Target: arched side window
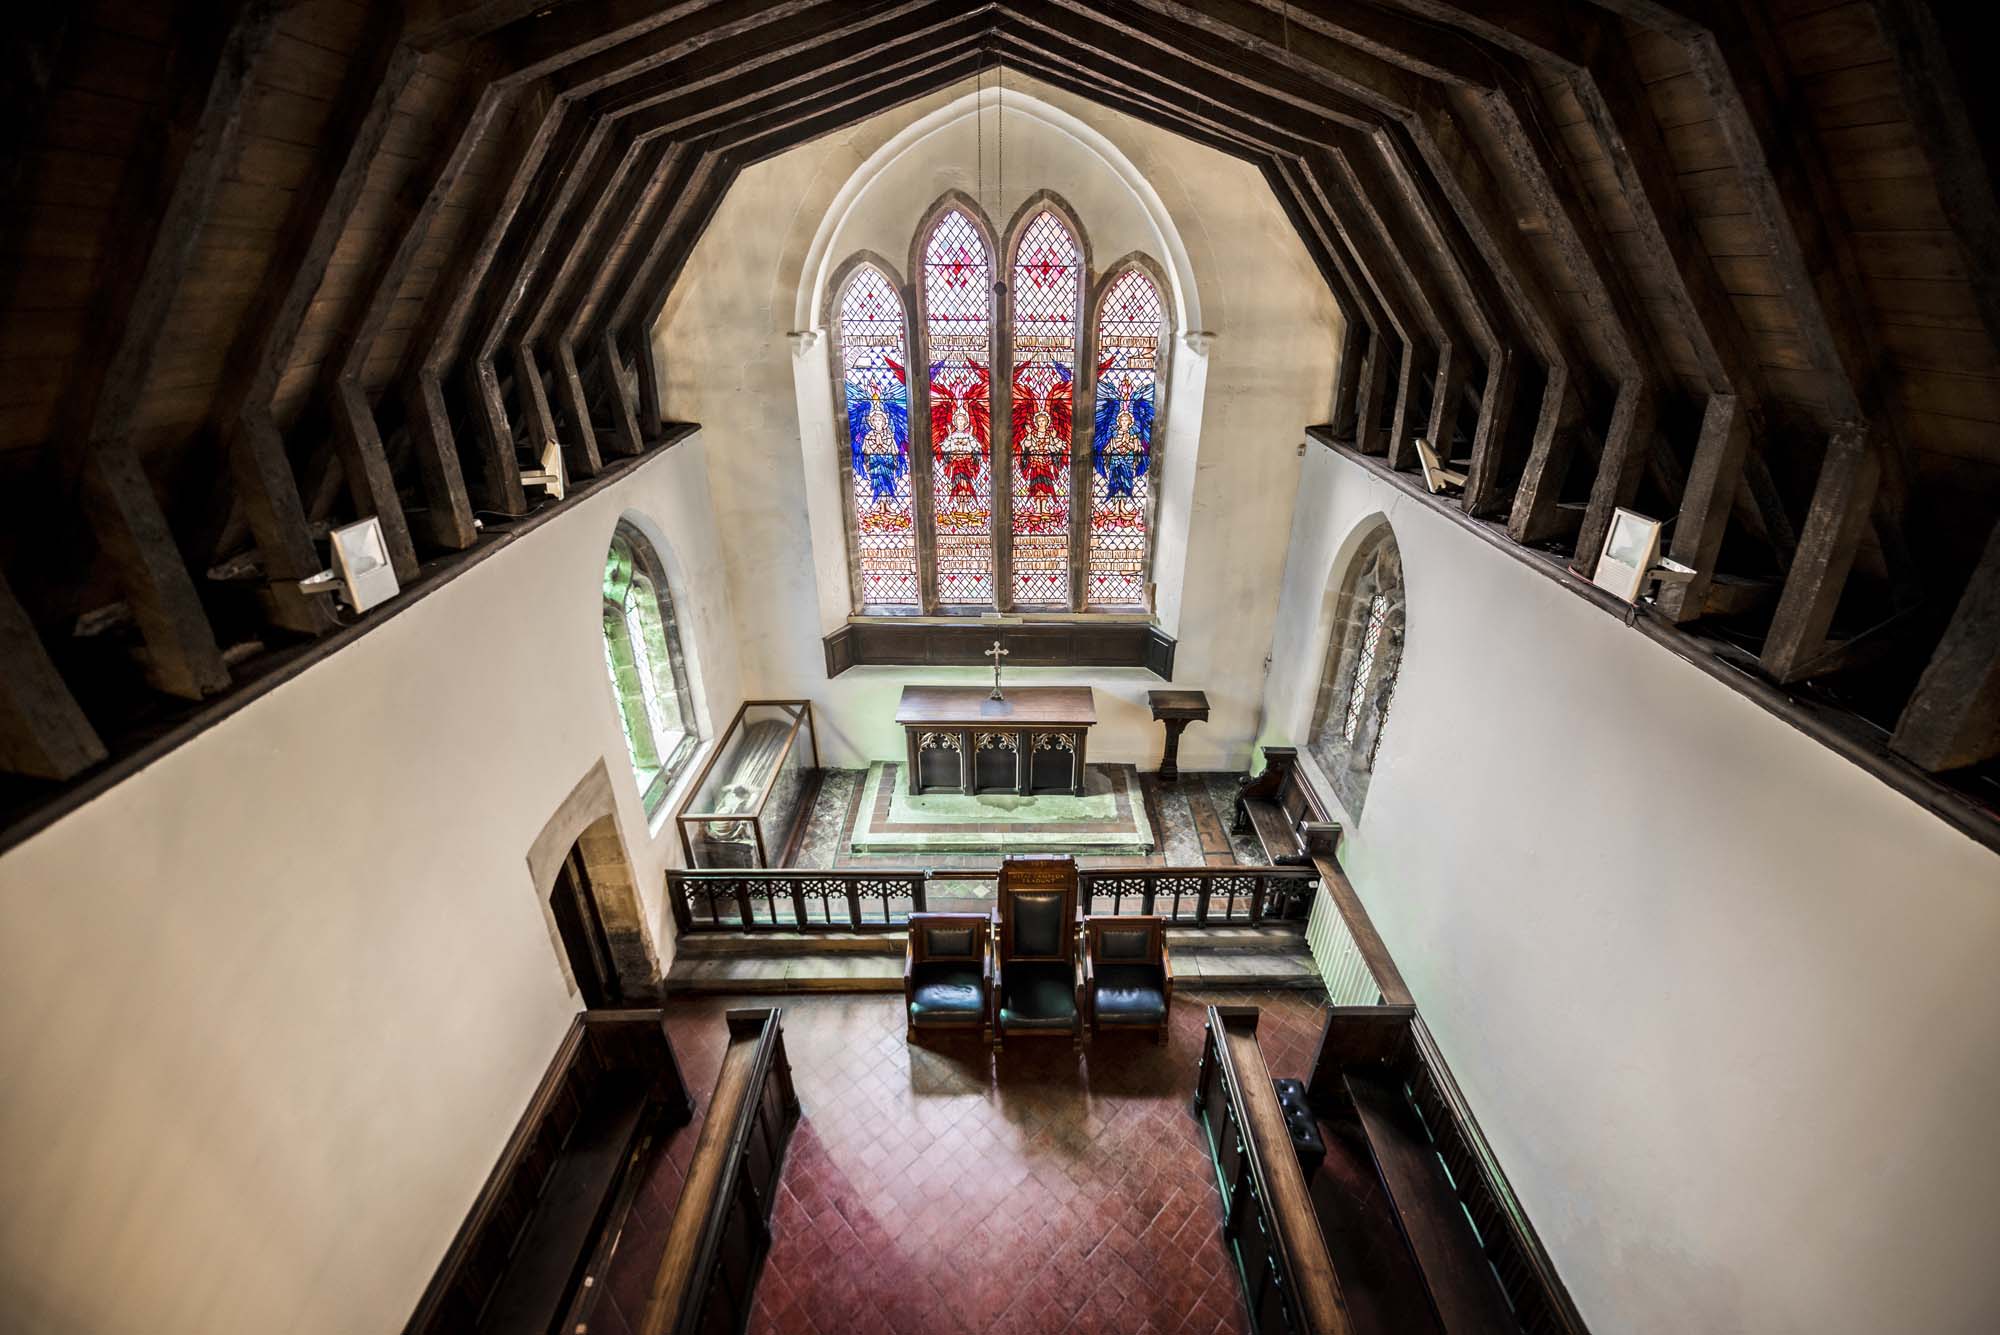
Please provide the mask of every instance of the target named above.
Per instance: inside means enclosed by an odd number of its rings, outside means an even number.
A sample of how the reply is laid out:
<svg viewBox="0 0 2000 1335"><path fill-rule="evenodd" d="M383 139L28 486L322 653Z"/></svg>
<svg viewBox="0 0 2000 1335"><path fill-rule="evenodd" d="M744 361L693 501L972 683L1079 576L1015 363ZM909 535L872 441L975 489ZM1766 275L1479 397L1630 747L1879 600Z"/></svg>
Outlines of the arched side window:
<svg viewBox="0 0 2000 1335"><path fill-rule="evenodd" d="M877 266L863 262L847 278L837 303L835 330L851 470L851 512L860 599L866 605L915 607L920 602L913 489L910 462L910 404L904 306L893 281Z"/></svg>
<svg viewBox="0 0 2000 1335"><path fill-rule="evenodd" d="M1377 760L1395 688L1405 636L1405 596L1400 556L1391 528L1383 521L1365 537L1347 567L1335 605L1333 625L1316 705L1309 749L1349 814L1359 819Z"/></svg>
<svg viewBox="0 0 2000 1335"><path fill-rule="evenodd" d="M933 553L937 601L948 606L991 606L995 598L991 448L992 390L992 257L983 235L963 211L955 208L940 215L924 245L922 279L933 474Z"/></svg>
<svg viewBox="0 0 2000 1335"><path fill-rule="evenodd" d="M1129 267L1114 278L1099 309L1096 344L1097 369L1092 420L1091 497L1088 533L1087 605L1107 607L1143 604L1148 573L1150 481L1165 312L1158 286L1141 270Z"/></svg>
<svg viewBox="0 0 2000 1335"><path fill-rule="evenodd" d="M1020 235L1012 262L1011 479L1011 562L1013 599L1017 605L1068 607L1070 600L1071 460L1083 275L1082 255L1076 238L1054 211L1045 208L1034 216Z"/></svg>
<svg viewBox="0 0 2000 1335"><path fill-rule="evenodd" d="M647 815L655 815L700 742L672 598L661 563L647 540L635 528L621 522L608 551L603 586L602 627L610 680L620 711L630 758Z"/></svg>

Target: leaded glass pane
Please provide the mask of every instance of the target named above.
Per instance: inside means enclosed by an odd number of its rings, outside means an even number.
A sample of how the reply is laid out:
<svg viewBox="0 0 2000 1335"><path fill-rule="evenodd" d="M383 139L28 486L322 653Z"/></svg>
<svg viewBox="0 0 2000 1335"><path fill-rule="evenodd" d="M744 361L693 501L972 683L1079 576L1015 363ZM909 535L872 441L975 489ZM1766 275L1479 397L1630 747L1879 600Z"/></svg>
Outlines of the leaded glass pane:
<svg viewBox="0 0 2000 1335"><path fill-rule="evenodd" d="M925 246L923 295L930 362L928 376L934 473L934 558L940 602L947 604L992 604L995 594L992 564L991 383L991 257L982 237L964 212L953 209L937 221Z"/></svg>
<svg viewBox="0 0 2000 1335"><path fill-rule="evenodd" d="M1013 358L1011 426L1012 454L1012 593L1017 604L1069 604L1070 464L1073 429L1075 369L1080 322L1081 254L1075 238L1054 212L1045 210L1032 219L1020 238L1013 266Z"/></svg>
<svg viewBox="0 0 2000 1335"><path fill-rule="evenodd" d="M625 620L630 634L646 713L654 737L656 752L664 759L672 755L685 734L680 703L671 672L666 670L671 652L665 642L656 597L650 583L635 581L625 607Z"/></svg>
<svg viewBox="0 0 2000 1335"><path fill-rule="evenodd" d="M1371 599L1367 621L1352 683L1342 731L1346 741L1352 743L1355 739L1372 675L1377 650L1388 612L1388 598L1379 592Z"/></svg>
<svg viewBox="0 0 2000 1335"><path fill-rule="evenodd" d="M916 605L919 601L909 450L909 397L904 310L893 283L874 265L862 265L850 276L838 307L838 342L852 471L852 501L862 603L869 605Z"/></svg>
<svg viewBox="0 0 2000 1335"><path fill-rule="evenodd" d="M673 781L697 747L697 728L688 714L690 699L670 594L659 571L658 558L638 535L621 524L606 559L602 625L608 673L618 705L634 772L648 814L658 811Z"/></svg>
<svg viewBox="0 0 2000 1335"><path fill-rule="evenodd" d="M1097 379L1093 418L1091 505L1088 539L1087 604L1110 606L1142 604L1147 580L1149 477L1158 388L1157 379L1165 320L1160 292L1146 274L1131 268L1115 279L1099 314Z"/></svg>

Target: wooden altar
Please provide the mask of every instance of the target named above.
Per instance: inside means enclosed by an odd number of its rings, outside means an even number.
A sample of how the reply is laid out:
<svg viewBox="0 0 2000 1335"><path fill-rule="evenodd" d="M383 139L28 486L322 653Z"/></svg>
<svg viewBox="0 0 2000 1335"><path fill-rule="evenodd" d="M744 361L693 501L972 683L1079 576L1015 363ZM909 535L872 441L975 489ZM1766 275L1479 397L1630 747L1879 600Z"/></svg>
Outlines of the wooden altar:
<svg viewBox="0 0 2000 1335"><path fill-rule="evenodd" d="M905 686L896 717L906 734L907 788L910 795L943 792L1083 795L1088 730L1096 721L1091 687L1029 686L1007 688L1004 700L992 700L986 687Z"/></svg>

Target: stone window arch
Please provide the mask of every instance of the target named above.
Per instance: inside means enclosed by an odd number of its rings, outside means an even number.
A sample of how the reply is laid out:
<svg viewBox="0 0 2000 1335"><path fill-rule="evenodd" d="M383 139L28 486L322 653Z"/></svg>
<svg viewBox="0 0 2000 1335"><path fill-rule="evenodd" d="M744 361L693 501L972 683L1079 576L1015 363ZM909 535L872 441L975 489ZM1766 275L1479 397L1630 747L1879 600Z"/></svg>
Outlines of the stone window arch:
<svg viewBox="0 0 2000 1335"><path fill-rule="evenodd" d="M1361 541L1341 576L1308 749L1332 786L1339 801L1352 817L1359 819L1380 753L1401 662L1406 629L1405 592L1400 553L1387 520L1381 520Z"/></svg>
<svg viewBox="0 0 2000 1335"><path fill-rule="evenodd" d="M698 748L700 737L673 598L660 557L645 536L629 522L620 521L607 554L602 590L601 623L610 680L619 709L631 764L647 816L657 815L674 783Z"/></svg>

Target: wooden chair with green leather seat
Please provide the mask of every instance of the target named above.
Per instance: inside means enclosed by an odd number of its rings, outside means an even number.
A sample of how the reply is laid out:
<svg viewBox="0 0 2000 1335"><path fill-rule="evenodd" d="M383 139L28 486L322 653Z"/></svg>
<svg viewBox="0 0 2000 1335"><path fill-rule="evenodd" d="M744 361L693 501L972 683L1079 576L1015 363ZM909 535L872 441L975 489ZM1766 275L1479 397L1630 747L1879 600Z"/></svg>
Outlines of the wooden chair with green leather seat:
<svg viewBox="0 0 2000 1335"><path fill-rule="evenodd" d="M1069 1035L1079 1048L1084 1035L1077 907L1078 888L1073 858L1028 855L1005 858L993 917L995 945L993 1042L997 1050L1009 1034Z"/></svg>
<svg viewBox="0 0 2000 1335"><path fill-rule="evenodd" d="M1173 983L1164 919L1154 916L1092 916L1085 919L1084 994L1089 1023L1094 1035L1109 1029L1128 1032L1152 1030L1159 1044L1167 1042Z"/></svg>
<svg viewBox="0 0 2000 1335"><path fill-rule="evenodd" d="M906 1004L906 1037L913 1040L919 1029L978 1029L985 1038L992 1011L993 967L988 916L977 914L947 913L914 913L909 918L903 979Z"/></svg>

